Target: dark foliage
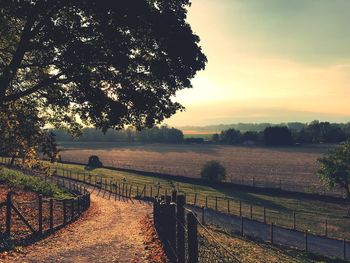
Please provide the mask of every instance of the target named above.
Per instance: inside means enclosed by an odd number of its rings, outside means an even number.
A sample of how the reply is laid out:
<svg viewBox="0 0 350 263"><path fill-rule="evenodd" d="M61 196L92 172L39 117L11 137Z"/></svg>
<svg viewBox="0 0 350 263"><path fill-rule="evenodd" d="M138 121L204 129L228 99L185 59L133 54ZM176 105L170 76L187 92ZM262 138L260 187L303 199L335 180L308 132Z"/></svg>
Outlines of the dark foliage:
<svg viewBox="0 0 350 263"><path fill-rule="evenodd" d="M92 155L94 156L91 156L89 157L87 167L92 168L102 168L103 166L102 162L100 161L98 156Z"/></svg>
<svg viewBox="0 0 350 263"><path fill-rule="evenodd" d="M269 127L264 130L264 141L266 145L275 146L280 146L291 145L293 144L293 140L291 131L286 127L282 127L276 126L274 127Z"/></svg>
<svg viewBox="0 0 350 263"><path fill-rule="evenodd" d="M222 131L220 135L220 141L224 143L231 144L235 144L240 142L241 140L241 135L240 131L233 129L227 129L229 130Z"/></svg>
<svg viewBox="0 0 350 263"><path fill-rule="evenodd" d="M63 141L94 142L98 141L121 142L146 142L155 143L153 142L162 143L173 143L177 144L183 142L183 135L182 131L174 128L170 128L166 126L155 127L138 131L130 128L121 130L108 130L105 134L101 130L97 130L93 128L84 128L82 131L82 135L78 138L73 138L70 134L63 130L52 130L57 136L57 141Z"/></svg>
<svg viewBox="0 0 350 263"><path fill-rule="evenodd" d="M318 158L319 168L317 172L317 175L322 183L326 186L330 188L334 188L336 186L341 187L344 191L346 198L350 198L350 168L349 164L350 156L350 140L349 140L343 144L342 145L328 153L327 155L319 159Z"/></svg>
<svg viewBox="0 0 350 263"><path fill-rule="evenodd" d="M0 0L0 105L3 107L19 99L32 100L38 103L38 107L50 117L49 122L58 127L66 126L77 132L80 123L75 120L77 115L85 124L91 124L105 131L109 128L121 128L125 125L131 125L139 128L150 127L173 115L177 110L181 110L182 106L171 99L178 90L191 87L190 79L205 66L206 58L199 46L199 37L192 32L190 25L186 22L187 8L190 4L189 0L131 0L125 1L101 0Z"/></svg>
<svg viewBox="0 0 350 263"><path fill-rule="evenodd" d="M226 171L224 167L217 161L213 161L206 162L202 168L201 173L201 177L206 180L213 182L220 182L225 180L226 178Z"/></svg>

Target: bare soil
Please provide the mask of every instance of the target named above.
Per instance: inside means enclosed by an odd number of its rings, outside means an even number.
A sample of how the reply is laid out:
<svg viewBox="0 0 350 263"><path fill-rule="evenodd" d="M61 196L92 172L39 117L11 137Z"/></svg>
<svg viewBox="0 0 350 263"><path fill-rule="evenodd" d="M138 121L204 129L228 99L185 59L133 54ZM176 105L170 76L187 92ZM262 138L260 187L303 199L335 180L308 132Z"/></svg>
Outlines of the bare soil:
<svg viewBox="0 0 350 263"><path fill-rule="evenodd" d="M256 185L260 182L265 182L278 183L281 179L285 185L287 183L296 184L319 185L319 181L315 174L317 167L317 159L329 150L334 145L303 146L270 148L266 147L244 146L200 145L136 144L122 144L106 142L79 142L74 143L70 142L61 144L65 147L61 153L63 160L86 163L90 155L98 155L105 166L111 166L123 168L128 168L145 171L165 173L190 177L199 177L201 168L206 161L213 160L218 160L225 166L227 173L227 180L239 181L244 180L244 184L251 183L254 177Z"/></svg>

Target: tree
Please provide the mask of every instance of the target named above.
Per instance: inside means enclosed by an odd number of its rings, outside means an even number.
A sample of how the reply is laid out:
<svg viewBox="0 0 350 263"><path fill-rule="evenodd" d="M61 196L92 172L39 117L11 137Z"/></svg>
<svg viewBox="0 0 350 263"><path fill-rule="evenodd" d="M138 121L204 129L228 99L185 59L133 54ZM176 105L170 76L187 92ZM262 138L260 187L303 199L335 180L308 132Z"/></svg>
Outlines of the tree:
<svg viewBox="0 0 350 263"><path fill-rule="evenodd" d="M5 155L11 157L11 164L12 166L16 158L22 158L22 163L27 166L31 167L36 161L37 151L42 150L43 155L47 155L51 161L55 161L58 155L58 151L53 134L49 133L44 129L45 121L43 117L40 117L35 105L28 103L18 101L11 104L4 110L0 112L0 153Z"/></svg>
<svg viewBox="0 0 350 263"><path fill-rule="evenodd" d="M94 155L89 157L87 167L93 169L98 168L102 168L103 166L102 162L100 161L98 156Z"/></svg>
<svg viewBox="0 0 350 263"><path fill-rule="evenodd" d="M240 142L241 140L241 135L240 131L236 130L232 128L230 128L230 129L222 131L220 135L220 140L225 143L231 144L235 144Z"/></svg>
<svg viewBox="0 0 350 263"><path fill-rule="evenodd" d="M293 140L291 132L288 128L284 126L285 127L274 126L276 127L267 127L264 131L264 141L266 145L276 146L291 145L293 144Z"/></svg>
<svg viewBox="0 0 350 263"><path fill-rule="evenodd" d="M48 115L48 121L57 127L66 126L75 131L79 128L77 115L84 124L91 124L105 131L110 128L121 128L125 125L131 125L138 128L149 127L164 120L183 108L180 104L172 101L172 97L179 90L191 87L190 79L194 77L197 71L205 68L206 58L199 45L199 37L192 32L190 25L186 22L187 8L190 4L190 0L129 0L125 1L101 0L0 0L0 107L5 108L11 103L22 99L36 101L38 109Z"/></svg>
<svg viewBox="0 0 350 263"><path fill-rule="evenodd" d="M317 175L319 179L323 184L329 188L333 188L336 186L338 186L345 190L345 197L348 198L350 197L350 140L333 150L326 156L318 159L319 167L318 172L317 170Z"/></svg>
<svg viewBox="0 0 350 263"><path fill-rule="evenodd" d="M201 171L201 177L206 180L214 182L218 182L223 181L226 179L226 172L225 168L217 161L213 160L204 164Z"/></svg>

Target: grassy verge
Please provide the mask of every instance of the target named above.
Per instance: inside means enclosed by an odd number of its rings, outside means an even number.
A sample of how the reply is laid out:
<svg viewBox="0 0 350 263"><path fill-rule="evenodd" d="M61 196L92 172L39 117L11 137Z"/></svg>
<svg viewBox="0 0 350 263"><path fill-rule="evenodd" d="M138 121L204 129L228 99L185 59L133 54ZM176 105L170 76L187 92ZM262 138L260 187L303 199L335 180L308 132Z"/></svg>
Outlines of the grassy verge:
<svg viewBox="0 0 350 263"><path fill-rule="evenodd" d="M0 167L0 184L5 184L11 187L21 187L26 190L34 191L47 197L52 197L58 199L72 198L72 196L69 192L64 190L53 184L46 182L40 178L26 175L19 171L14 170L3 167Z"/></svg>
<svg viewBox="0 0 350 263"><path fill-rule="evenodd" d="M221 230L214 227L210 227L209 230L213 236L233 254L238 259L243 262L251 263L260 262L273 263L277 263L281 262L288 263L305 262L305 263L328 262L346 262L339 259L335 259L327 258L298 250L290 248L283 247L273 246L267 243L258 242L241 237L233 236ZM201 231L198 233L202 234Z"/></svg>
<svg viewBox="0 0 350 263"><path fill-rule="evenodd" d="M124 182L133 185L132 191L134 195L138 186L140 193L142 188L146 185L146 196L156 195L159 188L160 194L169 193L173 189L186 193L188 203L195 203L199 206L205 206L223 212L239 215L240 211L240 201L242 215L246 217L251 217L259 221L264 221L264 207L265 209L265 216L267 224L272 222L277 225L292 228L294 224L294 220L293 213L295 213L295 221L296 229L301 231L308 230L312 233L323 235L325 231L326 219L327 221L327 233L329 237L350 239L350 221L347 215L349 207L349 203L339 202L340 203L312 200L304 198L280 196L276 196L265 194L259 194L235 189L205 186L181 182L174 180L167 180L156 177L102 168L89 171L87 171L83 165L59 164L57 172L62 175L62 169L70 172L73 178L83 179L84 173L86 181L90 175L92 183L99 181L103 184L118 183ZM215 196L220 196L216 201Z"/></svg>

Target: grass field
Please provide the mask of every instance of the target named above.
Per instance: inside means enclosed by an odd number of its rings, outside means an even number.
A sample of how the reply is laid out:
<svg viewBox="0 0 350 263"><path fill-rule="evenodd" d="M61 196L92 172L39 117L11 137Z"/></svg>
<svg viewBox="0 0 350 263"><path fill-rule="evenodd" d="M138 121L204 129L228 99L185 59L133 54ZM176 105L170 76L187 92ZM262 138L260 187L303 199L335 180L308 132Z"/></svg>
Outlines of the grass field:
<svg viewBox="0 0 350 263"><path fill-rule="evenodd" d="M296 185L296 189L303 187L309 188L313 191L321 188L315 173L317 166L316 160L329 150L333 146L325 145L317 146L278 148L233 146L211 145L180 145L158 144L128 144L97 142L80 143L68 142L61 142L63 149L61 153L63 160L77 161L85 164L90 155L98 155L105 165L110 166L155 172L165 173L190 177L199 177L200 170L204 163L210 160L218 160L224 165L227 171L227 181L231 181L246 184L254 184L260 186L264 186L281 187L286 189Z"/></svg>
<svg viewBox="0 0 350 263"><path fill-rule="evenodd" d="M347 216L348 203L336 202L329 202L317 200L312 200L295 196L275 196L267 193L263 194L240 190L236 188L213 187L179 181L173 179L169 180L127 172L123 172L104 168L87 171L83 165L59 164L58 174L62 174L62 168L71 172L75 179L78 175L81 181L84 174L90 174L92 178L92 182L101 181L108 186L112 182L133 184L133 194L136 194L136 184L141 192L143 185L147 185L147 195L150 195L151 187L153 187L153 197L156 193L158 186L159 186L163 195L166 188L168 195L173 188L186 193L188 203L195 203L199 206L205 206L207 196L207 203L209 208L216 209L216 200L215 196L219 196L217 206L217 210L228 213L228 201L229 199L230 213L239 215L239 201L242 201L242 214L246 217L250 217L250 206L252 206L253 218L260 221L263 221L263 209L265 206L266 212L266 219L268 223L273 222L278 225L291 228L293 224L293 212L296 212L296 228L302 231L307 230L323 236L325 220L328 219L328 233L329 237L344 238L350 239L350 222Z"/></svg>
<svg viewBox="0 0 350 263"><path fill-rule="evenodd" d="M259 262L278 263L282 262L287 263L292 263L301 262L305 263L328 262L346 262L345 260L324 258L325 257L320 257L304 252L295 249L283 247L273 246L267 243L258 242L241 237L233 236L229 234L221 229L214 227L210 227L209 229L215 238L229 250L233 254L242 262L251 263Z"/></svg>

